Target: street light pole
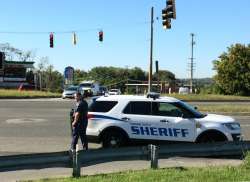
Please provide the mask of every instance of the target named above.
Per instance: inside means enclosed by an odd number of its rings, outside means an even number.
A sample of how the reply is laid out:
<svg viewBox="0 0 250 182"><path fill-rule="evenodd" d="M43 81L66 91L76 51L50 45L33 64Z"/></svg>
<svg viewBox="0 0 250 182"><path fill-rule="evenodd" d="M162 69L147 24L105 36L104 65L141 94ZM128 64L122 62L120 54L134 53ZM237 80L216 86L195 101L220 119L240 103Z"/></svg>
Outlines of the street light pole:
<svg viewBox="0 0 250 182"><path fill-rule="evenodd" d="M152 66L153 62L152 64L153 60L153 25L154 21L153 23L154 19L154 7L152 7L151 10L151 31L150 46L150 60L149 69L148 84L148 92L151 92L152 82Z"/></svg>

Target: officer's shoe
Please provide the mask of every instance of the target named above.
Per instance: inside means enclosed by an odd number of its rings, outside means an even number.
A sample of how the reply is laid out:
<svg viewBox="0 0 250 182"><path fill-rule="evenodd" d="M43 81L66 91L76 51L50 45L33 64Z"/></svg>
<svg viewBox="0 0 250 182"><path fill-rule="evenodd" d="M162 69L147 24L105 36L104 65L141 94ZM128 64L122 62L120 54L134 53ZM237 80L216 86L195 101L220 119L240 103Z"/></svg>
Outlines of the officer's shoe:
<svg viewBox="0 0 250 182"><path fill-rule="evenodd" d="M85 146L84 145L83 150L88 150L88 148L89 147Z"/></svg>

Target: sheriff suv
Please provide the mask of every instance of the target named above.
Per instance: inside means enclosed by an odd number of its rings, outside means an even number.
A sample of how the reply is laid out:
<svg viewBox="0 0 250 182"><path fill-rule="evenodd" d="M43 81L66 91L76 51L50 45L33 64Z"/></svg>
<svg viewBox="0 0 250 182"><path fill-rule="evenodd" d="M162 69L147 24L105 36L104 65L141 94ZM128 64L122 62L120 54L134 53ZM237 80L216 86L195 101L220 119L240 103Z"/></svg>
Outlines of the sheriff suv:
<svg viewBox="0 0 250 182"><path fill-rule="evenodd" d="M241 131L240 124L231 117L213 114L203 114L188 104L172 97L161 97L157 94L150 94L146 96L116 95L99 97L93 101L89 108L88 119L89 117L89 123L87 129L87 134L89 141L97 143L102 143L103 147L119 147L132 142L138 142L138 141L150 143L155 142L196 142L200 143L205 142L228 141L237 141L241 139Z"/></svg>

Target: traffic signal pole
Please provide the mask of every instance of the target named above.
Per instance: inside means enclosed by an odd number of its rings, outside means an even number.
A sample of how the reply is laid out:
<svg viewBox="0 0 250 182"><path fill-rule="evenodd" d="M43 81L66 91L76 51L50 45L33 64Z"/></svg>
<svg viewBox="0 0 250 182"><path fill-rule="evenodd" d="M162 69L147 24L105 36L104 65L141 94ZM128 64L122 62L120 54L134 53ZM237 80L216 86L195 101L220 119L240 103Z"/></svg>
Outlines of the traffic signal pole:
<svg viewBox="0 0 250 182"><path fill-rule="evenodd" d="M151 92L152 84L152 72L153 56L153 31L154 15L154 7L152 7L151 10L151 31L150 46L150 61L149 68L148 83L148 92Z"/></svg>

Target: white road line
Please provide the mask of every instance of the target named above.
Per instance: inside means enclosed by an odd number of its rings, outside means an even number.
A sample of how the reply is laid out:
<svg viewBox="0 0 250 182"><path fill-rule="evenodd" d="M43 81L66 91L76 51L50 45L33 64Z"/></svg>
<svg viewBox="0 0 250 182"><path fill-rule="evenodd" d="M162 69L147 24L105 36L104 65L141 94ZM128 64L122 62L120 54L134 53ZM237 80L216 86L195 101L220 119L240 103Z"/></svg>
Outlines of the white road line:
<svg viewBox="0 0 250 182"><path fill-rule="evenodd" d="M14 119L9 119L5 121L6 123L11 124L17 124L32 123L39 123L48 121L48 120L40 118L18 118L18 119L16 118Z"/></svg>

